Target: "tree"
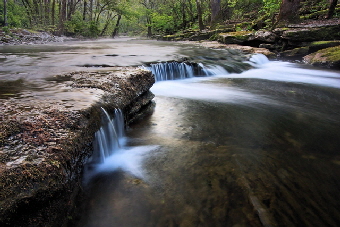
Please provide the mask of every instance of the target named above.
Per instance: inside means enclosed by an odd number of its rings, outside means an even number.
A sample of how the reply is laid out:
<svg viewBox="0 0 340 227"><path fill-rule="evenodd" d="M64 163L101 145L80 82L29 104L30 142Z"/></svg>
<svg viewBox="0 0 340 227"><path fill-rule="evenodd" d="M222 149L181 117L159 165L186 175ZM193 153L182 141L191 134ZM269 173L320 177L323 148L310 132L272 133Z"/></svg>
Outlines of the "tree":
<svg viewBox="0 0 340 227"><path fill-rule="evenodd" d="M299 15L300 0L282 0L281 7L280 5L279 15L278 15L276 24L279 23L283 22L284 23L294 23L300 20Z"/></svg>
<svg viewBox="0 0 340 227"><path fill-rule="evenodd" d="M3 8L4 6L4 12L3 15L4 13L3 17L4 15L3 21L4 19L4 26L7 26L8 25L7 20L7 0L4 0L3 4L4 4Z"/></svg>
<svg viewBox="0 0 340 227"><path fill-rule="evenodd" d="M204 26L202 17L203 17L202 13L202 9L201 0L196 0L197 12L198 21L199 25L199 29L202 30L204 29Z"/></svg>
<svg viewBox="0 0 340 227"><path fill-rule="evenodd" d="M146 10L145 12L146 16L147 35L149 37L153 36L152 35L152 20L151 16L152 12L155 7L155 3L151 0L141 0L140 3L140 4L144 6Z"/></svg>
<svg viewBox="0 0 340 227"><path fill-rule="evenodd" d="M115 27L114 28L112 35L112 38L114 38L118 33L120 21L122 16L119 14L118 15L118 16Z"/></svg>
<svg viewBox="0 0 340 227"><path fill-rule="evenodd" d="M221 1L219 0L210 0L211 14L211 20L210 25L213 27L218 20L219 12L220 14L221 5Z"/></svg>
<svg viewBox="0 0 340 227"><path fill-rule="evenodd" d="M327 16L326 17L327 19L331 19L333 17L334 13L338 0L330 0L330 3Z"/></svg>

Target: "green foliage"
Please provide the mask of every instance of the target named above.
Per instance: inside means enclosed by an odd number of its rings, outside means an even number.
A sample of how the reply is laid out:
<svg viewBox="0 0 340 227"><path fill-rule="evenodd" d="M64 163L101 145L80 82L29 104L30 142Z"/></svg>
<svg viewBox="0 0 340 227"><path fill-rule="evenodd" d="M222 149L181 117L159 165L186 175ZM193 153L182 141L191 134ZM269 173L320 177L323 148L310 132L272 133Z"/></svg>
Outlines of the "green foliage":
<svg viewBox="0 0 340 227"><path fill-rule="evenodd" d="M49 31L58 31L73 35L81 35L87 37L96 37L100 35L110 35L115 28L117 20L117 15L121 15L122 18L118 26L121 33L137 35L150 33L170 34L189 29L198 29L198 13L196 0L95 0L92 5L92 10L88 0L84 10L84 0L74 1L67 1L67 5L74 3L74 11L70 11L70 8L64 9L65 14L62 14L63 7L58 0L53 8L52 1L48 1L50 8L43 6L46 1L34 0L27 0L24 8L23 0L7 0L7 11L8 25L10 28L19 27L42 29ZM215 22L223 25L225 20L235 20L248 23L240 23L236 26L236 30L248 30L262 28L265 26L271 26L279 10L282 0L221 0L221 10L220 21ZM328 0L310 0L308 1L302 1L300 11L304 18L322 18L328 8ZM200 1L201 15L205 27L209 26L211 21L211 1L205 0ZM0 24L3 19L3 14L4 2L0 0ZM336 12L336 17L340 13L339 8ZM60 15L67 15L60 19Z"/></svg>
<svg viewBox="0 0 340 227"><path fill-rule="evenodd" d="M10 28L19 27L28 27L29 23L29 21L25 11L25 9L19 2L12 0L7 0L7 19L8 25ZM4 14L3 16L4 9L4 5L2 0L0 3L0 25L3 21Z"/></svg>
<svg viewBox="0 0 340 227"><path fill-rule="evenodd" d="M99 35L100 31L98 23L95 22L97 21L92 21L88 22L83 20L81 12L77 11L76 12L72 17L70 21L67 21L64 23L66 31L70 34L79 35L81 35L87 37L96 37Z"/></svg>
<svg viewBox="0 0 340 227"><path fill-rule="evenodd" d="M162 15L156 12L151 14L152 20L152 27L157 31L164 33L168 33L173 32L175 27L174 20L173 16L171 16L164 14Z"/></svg>
<svg viewBox="0 0 340 227"><path fill-rule="evenodd" d="M81 14L78 10L72 17L70 21L67 21L63 24L65 24L65 28L68 32L73 33L81 33L85 30L88 25L87 24L83 19Z"/></svg>
<svg viewBox="0 0 340 227"><path fill-rule="evenodd" d="M10 32L10 30L8 26L6 26L2 28L2 31L6 33L4 34L9 34Z"/></svg>
<svg viewBox="0 0 340 227"><path fill-rule="evenodd" d="M281 0L263 0L263 6L259 13L270 19L273 18L274 14L279 12L280 4L281 4Z"/></svg>

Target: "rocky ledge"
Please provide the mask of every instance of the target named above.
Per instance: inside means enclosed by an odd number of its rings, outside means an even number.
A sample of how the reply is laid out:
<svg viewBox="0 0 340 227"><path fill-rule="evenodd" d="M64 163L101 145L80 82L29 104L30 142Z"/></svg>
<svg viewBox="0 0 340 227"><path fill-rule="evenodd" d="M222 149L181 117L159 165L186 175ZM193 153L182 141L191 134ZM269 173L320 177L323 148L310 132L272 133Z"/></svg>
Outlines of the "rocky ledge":
<svg viewBox="0 0 340 227"><path fill-rule="evenodd" d="M0 45L12 45L27 44L43 44L53 42L63 42L65 38L66 37L61 37L55 36L48 32L44 31L31 31L24 29L7 29L9 30L0 29Z"/></svg>
<svg viewBox="0 0 340 227"><path fill-rule="evenodd" d="M93 96L99 97L89 102L84 108L69 108L72 104L68 105L48 98L37 103L32 97L27 99L0 99L0 188L0 226L65 226L72 214L74 206L74 199L81 187L81 174L84 165L92 153L92 145L94 138L94 133L100 128L101 116L100 107L104 107L109 113L118 108L123 110L126 124L132 123L153 111L153 95L149 90L155 81L151 72L145 70L127 67L118 67L115 71L107 72L79 72L56 76L55 80L69 90L74 90L81 95L81 91L86 91Z"/></svg>
<svg viewBox="0 0 340 227"><path fill-rule="evenodd" d="M340 46L340 20L337 18L329 20L306 20L298 24L290 24L285 27L271 29L249 30L237 30L241 27L237 23L233 26L226 24L223 29L221 28L214 30L205 30L201 31L197 30L155 38L162 40L181 41L198 41L214 48L220 47L240 50L245 53L261 53L270 58L277 58L285 60L299 60L309 64L331 68L340 69L340 51L335 46ZM306 55L313 54L310 56Z"/></svg>

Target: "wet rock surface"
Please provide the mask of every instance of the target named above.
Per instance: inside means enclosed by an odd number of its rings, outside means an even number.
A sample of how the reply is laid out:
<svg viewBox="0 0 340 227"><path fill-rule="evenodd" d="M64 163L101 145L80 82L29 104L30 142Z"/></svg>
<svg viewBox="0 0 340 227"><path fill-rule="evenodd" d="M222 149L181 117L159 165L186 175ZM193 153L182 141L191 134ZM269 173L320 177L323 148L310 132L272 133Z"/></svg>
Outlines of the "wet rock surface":
<svg viewBox="0 0 340 227"><path fill-rule="evenodd" d="M67 105L62 101L51 100L48 96L43 100L36 101L34 97L9 97L0 100L1 104L0 125L0 221L1 226L61 226L66 223L69 216L72 212L74 199L80 188L80 179L83 165L92 153L92 143L95 132L100 128L100 111L98 107L105 107L109 112L117 108L123 109L125 115L125 119L127 123L137 120L152 111L153 101L152 103L153 94L148 90L154 82L154 78L149 71L128 67L118 67L110 72L82 72L72 73L56 76L54 80L59 81L59 85L83 95L82 90L90 91L89 96L97 96L97 99L90 99L85 106L78 108L69 101Z"/></svg>

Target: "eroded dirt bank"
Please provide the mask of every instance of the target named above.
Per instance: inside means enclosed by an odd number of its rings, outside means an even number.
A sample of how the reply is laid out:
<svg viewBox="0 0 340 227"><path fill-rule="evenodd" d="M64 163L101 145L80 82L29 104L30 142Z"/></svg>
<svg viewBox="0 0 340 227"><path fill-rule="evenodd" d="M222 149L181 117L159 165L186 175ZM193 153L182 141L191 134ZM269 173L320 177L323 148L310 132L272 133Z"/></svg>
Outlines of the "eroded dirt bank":
<svg viewBox="0 0 340 227"><path fill-rule="evenodd" d="M79 72L56 76L53 80L57 81L59 86L88 100L80 105L71 101L59 100L55 97L37 98L33 96L13 97L9 94L1 94L9 97L0 99L0 188L0 226L64 226L70 218L74 207L74 198L77 194L81 186L80 180L83 165L92 153L92 142L94 138L94 134L100 127L100 107L104 107L110 114L116 107L123 110L126 123L128 124L141 118L152 111L154 105L152 101L154 95L148 90L154 84L154 78L151 72L131 67L116 67L112 72ZM23 83L22 82L2 82L1 87L10 87L12 83Z"/></svg>

